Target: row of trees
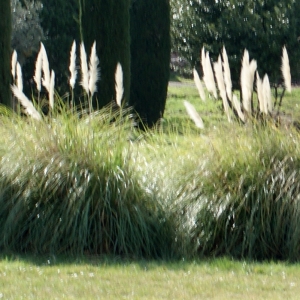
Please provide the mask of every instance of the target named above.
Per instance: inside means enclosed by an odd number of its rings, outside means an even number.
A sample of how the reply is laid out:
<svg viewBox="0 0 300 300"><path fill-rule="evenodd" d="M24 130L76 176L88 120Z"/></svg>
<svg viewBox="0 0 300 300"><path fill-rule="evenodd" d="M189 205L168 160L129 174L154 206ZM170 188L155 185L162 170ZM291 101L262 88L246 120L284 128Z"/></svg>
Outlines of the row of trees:
<svg viewBox="0 0 300 300"><path fill-rule="evenodd" d="M257 60L260 74L268 73L272 83L278 83L281 77L280 66L280 59L282 46L285 45L289 51L289 55L292 68L292 74L294 78L300 78L298 69L300 57L300 52L298 38L300 34L300 27L298 14L300 6L300 2L293 0L256 0L250 1L230 0L226 1L196 0L185 1L183 0L171 0L172 16L172 40L173 50L188 60L192 66L199 64L200 54L200 50L204 46L209 52L215 62L224 44L226 48L232 70L233 81L238 82L242 56L245 48L249 51L251 57Z"/></svg>
<svg viewBox="0 0 300 300"><path fill-rule="evenodd" d="M133 106L145 124L151 126L155 124L164 112L169 74L170 47L170 5L169 0L113 0L109 1L99 0L54 0L50 1L40 0L42 9L39 16L45 38L43 41L46 47L50 64L55 69L57 85L60 91L66 91L68 79L69 50L74 38L78 42L83 41L87 50L91 49L92 42L96 41L101 77L98 86L97 102L95 101L94 106L101 107L115 100L115 69L118 62L122 65L124 77L124 103ZM7 100L9 92L10 56L11 51L7 39L5 43L6 51L5 61L7 65L4 71L7 81L1 80L0 86L6 86L6 95L1 93ZM6 7L0 6L3 10L2 15L10 16L9 2L13 1L12 6L29 8L30 1L26 0L5 0ZM23 65L25 77L27 73L32 79L34 63L32 59L28 59L29 65ZM2 25L5 30L10 29L11 20L6 20ZM7 37L9 37L11 32L7 31ZM28 21L28 15L23 21Z"/></svg>

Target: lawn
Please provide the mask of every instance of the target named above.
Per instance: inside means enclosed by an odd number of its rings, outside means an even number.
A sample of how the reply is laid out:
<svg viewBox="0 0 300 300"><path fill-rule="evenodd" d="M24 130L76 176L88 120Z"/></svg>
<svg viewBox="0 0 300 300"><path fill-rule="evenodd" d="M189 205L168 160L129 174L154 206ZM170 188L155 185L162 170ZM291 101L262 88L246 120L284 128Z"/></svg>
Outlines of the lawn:
<svg viewBox="0 0 300 300"><path fill-rule="evenodd" d="M299 278L300 274L299 265L290 265L286 263L277 263L273 262L263 263L240 261L235 261L224 258L193 261L178 261L172 262L158 261L131 260L118 258L98 257L71 258L61 257L57 258L49 257L15 256L2 257L0 264L0 297L4 299L284 299L298 299L300 290Z"/></svg>

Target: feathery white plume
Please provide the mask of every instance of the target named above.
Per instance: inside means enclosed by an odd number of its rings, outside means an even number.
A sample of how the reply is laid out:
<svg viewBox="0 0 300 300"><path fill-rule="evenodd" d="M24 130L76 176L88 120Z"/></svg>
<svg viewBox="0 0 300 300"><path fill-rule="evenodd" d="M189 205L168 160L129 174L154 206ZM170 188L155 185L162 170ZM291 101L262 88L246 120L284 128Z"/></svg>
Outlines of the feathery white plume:
<svg viewBox="0 0 300 300"><path fill-rule="evenodd" d="M96 42L94 42L91 49L90 59L89 66L89 76L88 85L91 97L97 90L97 86L96 84L99 78L99 70L98 68L99 60L96 53Z"/></svg>
<svg viewBox="0 0 300 300"><path fill-rule="evenodd" d="M123 84L123 72L121 64L118 62L115 73L115 82L116 98L116 102L119 107L121 107L121 103L124 91Z"/></svg>
<svg viewBox="0 0 300 300"><path fill-rule="evenodd" d="M229 109L229 105L227 100L226 91L223 74L222 67L222 63L220 55L219 54L218 61L213 64L215 75L221 98L222 98L224 110L227 116L229 122L231 122L230 112Z"/></svg>
<svg viewBox="0 0 300 300"><path fill-rule="evenodd" d="M12 91L14 95L20 102L25 109L25 112L33 118L37 120L42 120L42 118L40 114L35 108L33 105L33 104L25 95L22 91L20 91L16 85L12 85L11 88Z"/></svg>
<svg viewBox="0 0 300 300"><path fill-rule="evenodd" d="M200 116L192 104L185 100L184 103L186 110L190 117L194 122L196 126L197 127L201 129L205 128L204 127L204 124L201 117Z"/></svg>
<svg viewBox="0 0 300 300"><path fill-rule="evenodd" d="M282 60L282 64L281 68L284 80L285 87L288 92L291 92L291 77L289 61L288 54L285 46L283 47Z"/></svg>
<svg viewBox="0 0 300 300"><path fill-rule="evenodd" d="M212 67L210 59L209 52L206 52L203 70L204 74L203 79L207 89L209 93L211 93L217 100L217 91L214 78Z"/></svg>
<svg viewBox="0 0 300 300"><path fill-rule="evenodd" d="M17 56L17 54L16 50L14 50L12 55L11 64L11 71L13 79L14 80L15 80L16 72Z"/></svg>
<svg viewBox="0 0 300 300"><path fill-rule="evenodd" d="M72 90L74 89L75 84L77 75L76 64L76 43L74 39L70 53L70 64L69 66L70 76L71 74L70 78L69 83Z"/></svg>
<svg viewBox="0 0 300 300"><path fill-rule="evenodd" d="M269 75L265 74L262 85L263 85L263 90L264 98L265 108L266 112L272 112L273 107L272 102L272 98L270 85L268 76Z"/></svg>
<svg viewBox="0 0 300 300"><path fill-rule="evenodd" d="M48 92L50 91L50 74L49 63L47 55L47 53L43 44L44 43L41 43L42 59L42 66L43 74L42 83L44 87L45 87Z"/></svg>
<svg viewBox="0 0 300 300"><path fill-rule="evenodd" d="M81 67L82 79L80 83L86 92L88 95L89 93L89 74L87 62L87 58L85 48L83 43L81 43L80 48L80 55Z"/></svg>
<svg viewBox="0 0 300 300"><path fill-rule="evenodd" d="M199 94L202 100L204 101L206 100L205 97L205 93L199 76L198 73L194 67L193 71L193 75L195 84L197 88Z"/></svg>
<svg viewBox="0 0 300 300"><path fill-rule="evenodd" d="M205 73L205 69L204 71L205 67L205 63L206 59L205 49L206 48L202 47L201 54L201 63L203 70L203 74Z"/></svg>
<svg viewBox="0 0 300 300"><path fill-rule="evenodd" d="M242 61L241 78L241 86L242 92L243 106L245 110L249 113L251 113L251 101L253 89L254 76L256 68L257 68L257 64L255 60L252 60L250 64L249 59L249 54L247 50L246 51L245 49L244 54Z"/></svg>
<svg viewBox="0 0 300 300"><path fill-rule="evenodd" d="M263 86L262 81L259 75L258 70L256 73L256 85L257 93L259 104L260 112L267 114L268 112L267 107L265 103L264 93L263 90Z"/></svg>
<svg viewBox="0 0 300 300"><path fill-rule="evenodd" d="M51 72L50 84L49 97L49 105L52 110L54 107L54 94L55 78L55 74L53 70Z"/></svg>
<svg viewBox="0 0 300 300"><path fill-rule="evenodd" d="M16 67L17 73L16 71L17 75L17 85L19 90L22 91L23 91L23 87L22 72L21 66L19 62L17 62Z"/></svg>
<svg viewBox="0 0 300 300"><path fill-rule="evenodd" d="M232 99L232 86L231 73L229 65L229 62L227 54L225 47L226 46L223 46L222 53L223 61L224 79L226 90L227 95L229 100L231 101Z"/></svg>
<svg viewBox="0 0 300 300"><path fill-rule="evenodd" d="M43 56L42 45L41 47L37 57L35 68L35 73L33 78L36 84L37 89L40 93L41 89L41 83L42 65Z"/></svg>
<svg viewBox="0 0 300 300"><path fill-rule="evenodd" d="M235 94L234 95L233 93L232 98L233 105L235 109L238 114L239 118L244 122L245 122L245 117L241 109L241 105L240 102Z"/></svg>

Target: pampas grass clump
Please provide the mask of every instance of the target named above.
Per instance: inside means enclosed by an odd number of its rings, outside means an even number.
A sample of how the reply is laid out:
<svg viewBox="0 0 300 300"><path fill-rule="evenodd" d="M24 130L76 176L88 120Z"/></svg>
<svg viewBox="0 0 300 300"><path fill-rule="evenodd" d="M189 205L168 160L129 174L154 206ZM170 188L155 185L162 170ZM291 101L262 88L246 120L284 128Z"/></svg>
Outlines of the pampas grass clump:
<svg viewBox="0 0 300 300"><path fill-rule="evenodd" d="M300 231L299 227L300 211L299 203L300 197L300 162L299 133L280 131L272 126L255 130L243 128L243 133L235 129L233 134L227 132L225 139L223 130L210 136L209 141L206 145L206 151L194 144L194 158L189 157L186 167L182 167L181 174L174 184L176 199L172 218L177 221L177 227L182 235L188 253L196 255L228 255L239 258L264 259L277 259L300 260Z"/></svg>
<svg viewBox="0 0 300 300"><path fill-rule="evenodd" d="M39 253L108 254L141 256L146 257L158 257L167 256L169 252L168 239L168 226L159 203L150 198L140 185L134 173L131 158L131 146L127 139L131 129L131 122L116 114L112 115L110 107L96 113L88 114L82 112L80 118L67 110L54 118L50 124L27 119L6 112L0 117L1 144L0 149L1 161L0 172L1 176L0 185L0 249ZM111 124L112 117L116 122Z"/></svg>

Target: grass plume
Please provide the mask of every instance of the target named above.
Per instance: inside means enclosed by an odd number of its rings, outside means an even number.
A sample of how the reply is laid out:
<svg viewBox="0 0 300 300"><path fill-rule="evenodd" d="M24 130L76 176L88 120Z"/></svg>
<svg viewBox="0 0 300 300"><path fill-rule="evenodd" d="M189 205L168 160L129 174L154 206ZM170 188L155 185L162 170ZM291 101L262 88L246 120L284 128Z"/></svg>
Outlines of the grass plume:
<svg viewBox="0 0 300 300"><path fill-rule="evenodd" d="M284 81L285 87L288 92L291 92L292 87L291 86L291 77L289 61L287 50L285 46L284 45L282 52L282 63L281 68Z"/></svg>
<svg viewBox="0 0 300 300"><path fill-rule="evenodd" d="M119 107L121 107L121 104L123 96L124 91L123 82L123 72L121 64L118 62L115 73L115 84L116 98L116 102Z"/></svg>
<svg viewBox="0 0 300 300"><path fill-rule="evenodd" d="M198 113L193 105L189 102L185 100L184 103L186 110L189 116L194 122L197 128L204 129L204 124L202 119Z"/></svg>
<svg viewBox="0 0 300 300"><path fill-rule="evenodd" d="M26 114L30 115L32 118L40 121L42 118L40 114L36 109L33 104L25 95L16 85L12 85L12 87L11 88L14 95L20 102L23 107L24 107Z"/></svg>
<svg viewBox="0 0 300 300"><path fill-rule="evenodd" d="M196 86L201 99L203 100L201 101L205 101L206 100L205 93L204 89L199 76L197 71L194 67L193 72L193 76L194 82Z"/></svg>

